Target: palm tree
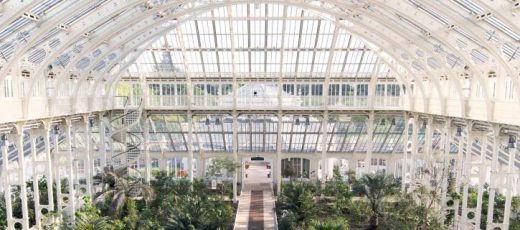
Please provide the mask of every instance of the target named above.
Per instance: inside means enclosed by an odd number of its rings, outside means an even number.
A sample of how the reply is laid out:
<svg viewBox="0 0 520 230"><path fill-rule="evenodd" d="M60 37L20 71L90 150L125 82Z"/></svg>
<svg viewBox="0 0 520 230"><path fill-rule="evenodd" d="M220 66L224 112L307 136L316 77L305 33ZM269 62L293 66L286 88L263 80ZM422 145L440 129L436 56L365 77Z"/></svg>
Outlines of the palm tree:
<svg viewBox="0 0 520 230"><path fill-rule="evenodd" d="M101 203L106 202L109 198L111 203L110 208L111 213L115 216L120 216L122 210L125 205L127 198L138 200L143 200L146 204L154 198L155 194L152 187L144 183L141 179L130 177L125 177L125 170L115 170L112 168L106 168L104 172L96 177L101 183L102 190L94 195L94 203Z"/></svg>
<svg viewBox="0 0 520 230"><path fill-rule="evenodd" d="M370 219L370 229L377 229L379 223L379 219L382 214L382 210L381 206L384 198L397 192L400 186L398 181L391 177L387 176L383 173L377 173L375 174L367 174L357 181L353 188L354 193L361 194L365 196L369 200L372 211L372 215Z"/></svg>
<svg viewBox="0 0 520 230"><path fill-rule="evenodd" d="M205 208L202 204L201 206L202 200L200 197L194 196L195 197L187 196L183 197L172 195L165 199L165 202L162 204L164 212L161 218L162 225L169 229L202 229L203 223L202 224Z"/></svg>
<svg viewBox="0 0 520 230"><path fill-rule="evenodd" d="M96 216L98 217L86 216L78 216L76 220L76 225L75 223L74 229L79 230L91 230L106 229L110 229L110 225L107 221L107 217L102 217Z"/></svg>
<svg viewBox="0 0 520 230"><path fill-rule="evenodd" d="M312 185L304 182L291 182L283 186L282 194L278 198L276 205L277 211L282 218L293 219L299 225L307 226L311 220L315 218L318 211L317 207L314 201L314 189Z"/></svg>

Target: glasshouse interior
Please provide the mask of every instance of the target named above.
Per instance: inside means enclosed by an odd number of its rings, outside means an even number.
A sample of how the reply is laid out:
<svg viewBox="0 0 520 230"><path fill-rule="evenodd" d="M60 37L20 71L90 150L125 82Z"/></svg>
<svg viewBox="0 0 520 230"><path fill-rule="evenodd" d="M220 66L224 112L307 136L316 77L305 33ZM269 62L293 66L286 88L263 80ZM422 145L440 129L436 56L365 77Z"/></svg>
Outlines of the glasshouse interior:
<svg viewBox="0 0 520 230"><path fill-rule="evenodd" d="M484 229L493 230L520 229L520 98L520 0L129 0L2 0L0 6L0 229L379 229Z"/></svg>

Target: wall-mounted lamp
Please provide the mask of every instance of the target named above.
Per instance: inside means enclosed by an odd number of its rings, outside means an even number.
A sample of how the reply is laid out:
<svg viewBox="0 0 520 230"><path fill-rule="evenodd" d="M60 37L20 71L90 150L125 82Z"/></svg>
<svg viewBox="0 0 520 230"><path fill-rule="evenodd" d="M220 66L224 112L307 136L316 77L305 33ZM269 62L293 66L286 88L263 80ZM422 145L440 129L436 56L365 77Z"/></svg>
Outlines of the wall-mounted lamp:
<svg viewBox="0 0 520 230"><path fill-rule="evenodd" d="M306 117L305 120L305 125L309 126L310 125L310 121L309 117Z"/></svg>
<svg viewBox="0 0 520 230"><path fill-rule="evenodd" d="M55 132L53 133L57 135L59 132L59 126L57 125L55 125L53 131Z"/></svg>
<svg viewBox="0 0 520 230"><path fill-rule="evenodd" d="M510 135L509 138L508 144L507 148L516 148L516 140L514 136L512 135Z"/></svg>
<svg viewBox="0 0 520 230"><path fill-rule="evenodd" d="M385 118L381 119L380 125L383 125L383 127L386 123L385 119L383 119Z"/></svg>
<svg viewBox="0 0 520 230"><path fill-rule="evenodd" d="M205 123L208 127L210 125L210 121L209 118L206 118Z"/></svg>
<svg viewBox="0 0 520 230"><path fill-rule="evenodd" d="M462 128L459 126L458 126L456 131L456 135L457 137L461 137L462 132Z"/></svg>

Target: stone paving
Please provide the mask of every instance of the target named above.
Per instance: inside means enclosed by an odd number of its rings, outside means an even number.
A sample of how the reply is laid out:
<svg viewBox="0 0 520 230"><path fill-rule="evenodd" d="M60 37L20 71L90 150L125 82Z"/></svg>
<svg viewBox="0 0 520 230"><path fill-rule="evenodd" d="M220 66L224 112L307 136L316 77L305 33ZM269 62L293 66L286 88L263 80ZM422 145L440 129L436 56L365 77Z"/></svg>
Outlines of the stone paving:
<svg viewBox="0 0 520 230"><path fill-rule="evenodd" d="M270 170L266 168L265 164L252 163L248 169L244 171L248 176L243 179L243 188L241 195L238 199L239 204L234 229L237 230L249 230L272 229L276 229L276 217L274 209L274 204L275 200L273 196L272 185L272 179L267 176L269 174Z"/></svg>

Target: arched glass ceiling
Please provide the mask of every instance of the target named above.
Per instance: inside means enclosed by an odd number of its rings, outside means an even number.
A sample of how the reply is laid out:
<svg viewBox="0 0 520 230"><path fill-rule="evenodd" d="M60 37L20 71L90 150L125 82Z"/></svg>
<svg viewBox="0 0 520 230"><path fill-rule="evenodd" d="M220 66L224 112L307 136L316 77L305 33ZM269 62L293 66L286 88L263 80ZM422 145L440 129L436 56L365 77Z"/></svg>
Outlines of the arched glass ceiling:
<svg viewBox="0 0 520 230"><path fill-rule="evenodd" d="M127 70L126 76L148 75L153 77L168 76L182 77L187 72L192 78L201 77L207 78L216 77L223 78L232 77L234 73L241 77L264 77L277 76L302 78L307 77L323 77L329 72L331 77L365 78L373 76L388 78L393 76L389 68L382 60L378 60L378 54L367 43L331 22L302 9L280 5L266 5L242 4L232 6L230 12L224 7L209 11L169 32L152 44Z"/></svg>
<svg viewBox="0 0 520 230"><path fill-rule="evenodd" d="M67 78L72 71L77 74L93 72L100 80L107 77L105 73L120 65L121 60L137 49L137 53L141 52L140 45L157 37L154 33L159 27L172 26L179 20L206 12L230 4L255 3L249 8L264 8L265 1L194 1L136 0L126 1L120 0L77 1L61 0L27 1L7 0L2 2L2 11L0 17L0 75L3 80L15 66L32 69L37 72L31 76L45 76L46 68L53 64L54 70L61 78ZM439 0L435 1L423 0L380 0L336 1L327 1L269 1L269 3L286 4L306 9L321 10L323 14L329 14L331 20L349 21L361 31L372 32L365 37L371 37L380 48L398 59L401 64L405 63L405 68L426 74L453 75L452 69L460 70L469 65L475 73L482 73L499 65L510 77L517 76L520 58L519 42L520 26L518 22L518 2L509 0L486 1L482 0ZM215 54L202 71L224 65L215 61L220 54ZM261 69L259 62L252 62L251 67ZM309 61L317 68L320 63ZM257 58L248 56L248 65L252 58ZM199 22L189 22L193 26ZM303 56L304 50L301 59L308 62ZM185 69L190 70L189 65Z"/></svg>

